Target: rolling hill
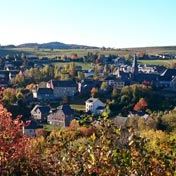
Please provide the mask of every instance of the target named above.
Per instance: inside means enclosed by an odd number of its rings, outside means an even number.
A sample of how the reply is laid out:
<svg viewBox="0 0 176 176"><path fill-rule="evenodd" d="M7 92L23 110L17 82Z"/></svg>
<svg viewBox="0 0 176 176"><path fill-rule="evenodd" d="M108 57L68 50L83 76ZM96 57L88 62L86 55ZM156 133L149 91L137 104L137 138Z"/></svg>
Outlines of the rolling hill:
<svg viewBox="0 0 176 176"><path fill-rule="evenodd" d="M22 48L36 48L51 49L98 49L98 47L92 46L81 45L75 44L67 44L59 42L51 42L47 43L41 43L43 44L35 43L27 43L21 44L15 47Z"/></svg>

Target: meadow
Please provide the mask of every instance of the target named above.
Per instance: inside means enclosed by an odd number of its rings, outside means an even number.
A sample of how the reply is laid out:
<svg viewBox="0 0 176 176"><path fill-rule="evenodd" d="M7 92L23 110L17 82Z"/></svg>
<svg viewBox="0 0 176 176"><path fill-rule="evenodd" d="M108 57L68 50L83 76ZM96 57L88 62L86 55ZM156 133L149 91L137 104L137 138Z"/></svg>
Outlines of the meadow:
<svg viewBox="0 0 176 176"><path fill-rule="evenodd" d="M166 47L148 47L136 48L116 49L110 49L110 48L105 50L99 49L53 49L33 48L0 48L0 57L4 57L7 55L13 56L17 54L21 55L23 53L28 56L36 56L40 58L45 57L47 57L51 59L53 58L66 56L70 57L71 55L77 53L78 57L82 57L86 55L90 52L94 54L105 55L112 55L125 56L127 59L129 55L144 53L152 55L163 54L175 54L176 56L176 47L174 46L170 46ZM172 59L174 60L139 60L138 62L143 64L158 65L163 65L169 67L176 64L176 59ZM75 65L80 65L85 69L91 68L90 64L85 63L79 64L81 63ZM64 63L58 63L61 65Z"/></svg>
<svg viewBox="0 0 176 176"><path fill-rule="evenodd" d="M25 53L27 55L35 55L39 57L45 57L54 58L58 56L62 56L64 55L69 56L74 53L75 53L80 57L87 55L88 52L96 53L104 55L109 55L109 54L122 56L130 54L132 55L136 53L143 53L155 55L156 54L176 54L176 47L174 46L168 46L164 47L150 47L132 48L125 48L121 49L121 48L116 49L108 48L104 50L102 49L52 49L34 48L16 48L18 47L12 48L0 48L0 56L5 56L3 55L9 54L9 55Z"/></svg>

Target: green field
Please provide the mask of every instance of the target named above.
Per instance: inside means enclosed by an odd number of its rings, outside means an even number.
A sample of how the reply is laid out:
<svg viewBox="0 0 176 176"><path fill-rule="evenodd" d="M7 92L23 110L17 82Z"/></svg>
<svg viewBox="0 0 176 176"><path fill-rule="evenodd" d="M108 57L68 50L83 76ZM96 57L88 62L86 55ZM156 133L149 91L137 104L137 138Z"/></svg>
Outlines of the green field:
<svg viewBox="0 0 176 176"><path fill-rule="evenodd" d="M106 55L110 54L119 55L124 55L137 53L156 54L176 54L176 47L174 46L171 46L167 47L150 47L136 48L118 49L108 49L104 50L98 49L56 49L50 50L52 49L30 48L0 48L0 55L3 56L7 54L9 54L11 55L24 53L28 55L35 55L39 57L46 57L53 58L57 56L62 56L64 55L69 56L74 53L77 53L78 57L83 57L81 56L87 55L88 52L96 53Z"/></svg>
<svg viewBox="0 0 176 176"><path fill-rule="evenodd" d="M8 54L12 56L16 55L14 54L18 54L20 55L23 53L29 56L36 56L40 58L44 57L53 58L57 57L68 56L68 58L71 54L75 53L80 57L84 56L88 54L88 52L90 52L102 55L110 55L108 54L115 55L124 56L128 57L128 55L132 55L141 53L152 54L176 54L176 47L174 46L170 46L168 47L148 47L138 48L118 49L109 49L105 50L97 49L52 49L54 50L48 49L26 48L0 48L0 56L5 56ZM155 65L160 65L169 66L169 67L174 64L176 64L176 59L174 60L140 60L139 63ZM76 63L76 65L81 65L83 69L87 69L91 68L91 65L90 64L80 63ZM56 63L60 65L66 64L64 63Z"/></svg>
<svg viewBox="0 0 176 176"><path fill-rule="evenodd" d="M80 110L83 111L85 110L85 105L75 104L70 104L70 105L72 109L80 111Z"/></svg>
<svg viewBox="0 0 176 176"><path fill-rule="evenodd" d="M176 64L176 59L171 59L173 60L139 60L138 63L140 63L150 65L158 65L162 66L162 65L167 67L171 67L169 66Z"/></svg>
<svg viewBox="0 0 176 176"><path fill-rule="evenodd" d="M90 69L92 68L92 65L89 63L75 62L76 67L77 66L81 66L83 70ZM60 66L61 66L61 67L67 64L70 64L67 62L68 63L62 62L57 62L53 65Z"/></svg>

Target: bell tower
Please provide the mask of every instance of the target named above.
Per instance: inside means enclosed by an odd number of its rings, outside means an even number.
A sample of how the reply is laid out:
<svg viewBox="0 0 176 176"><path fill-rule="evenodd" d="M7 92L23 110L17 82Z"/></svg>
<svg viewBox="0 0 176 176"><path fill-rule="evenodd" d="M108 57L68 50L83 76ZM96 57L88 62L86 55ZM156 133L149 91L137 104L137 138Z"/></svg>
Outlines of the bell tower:
<svg viewBox="0 0 176 176"><path fill-rule="evenodd" d="M135 53L134 57L131 70L133 80L134 79L138 76L138 68L137 57Z"/></svg>

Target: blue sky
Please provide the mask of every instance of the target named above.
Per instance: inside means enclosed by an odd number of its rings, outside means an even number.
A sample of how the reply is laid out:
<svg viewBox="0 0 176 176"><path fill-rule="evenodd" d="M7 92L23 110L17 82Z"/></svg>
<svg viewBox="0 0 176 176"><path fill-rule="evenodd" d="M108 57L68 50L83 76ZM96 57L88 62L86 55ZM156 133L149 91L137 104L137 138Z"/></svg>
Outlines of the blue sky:
<svg viewBox="0 0 176 176"><path fill-rule="evenodd" d="M176 21L175 23L176 15L176 0L0 0L0 45L13 44L18 44L30 42L44 43L53 41L57 41L71 44L82 44L102 47L102 46L115 48L132 47L157 46L161 46L176 45Z"/></svg>

